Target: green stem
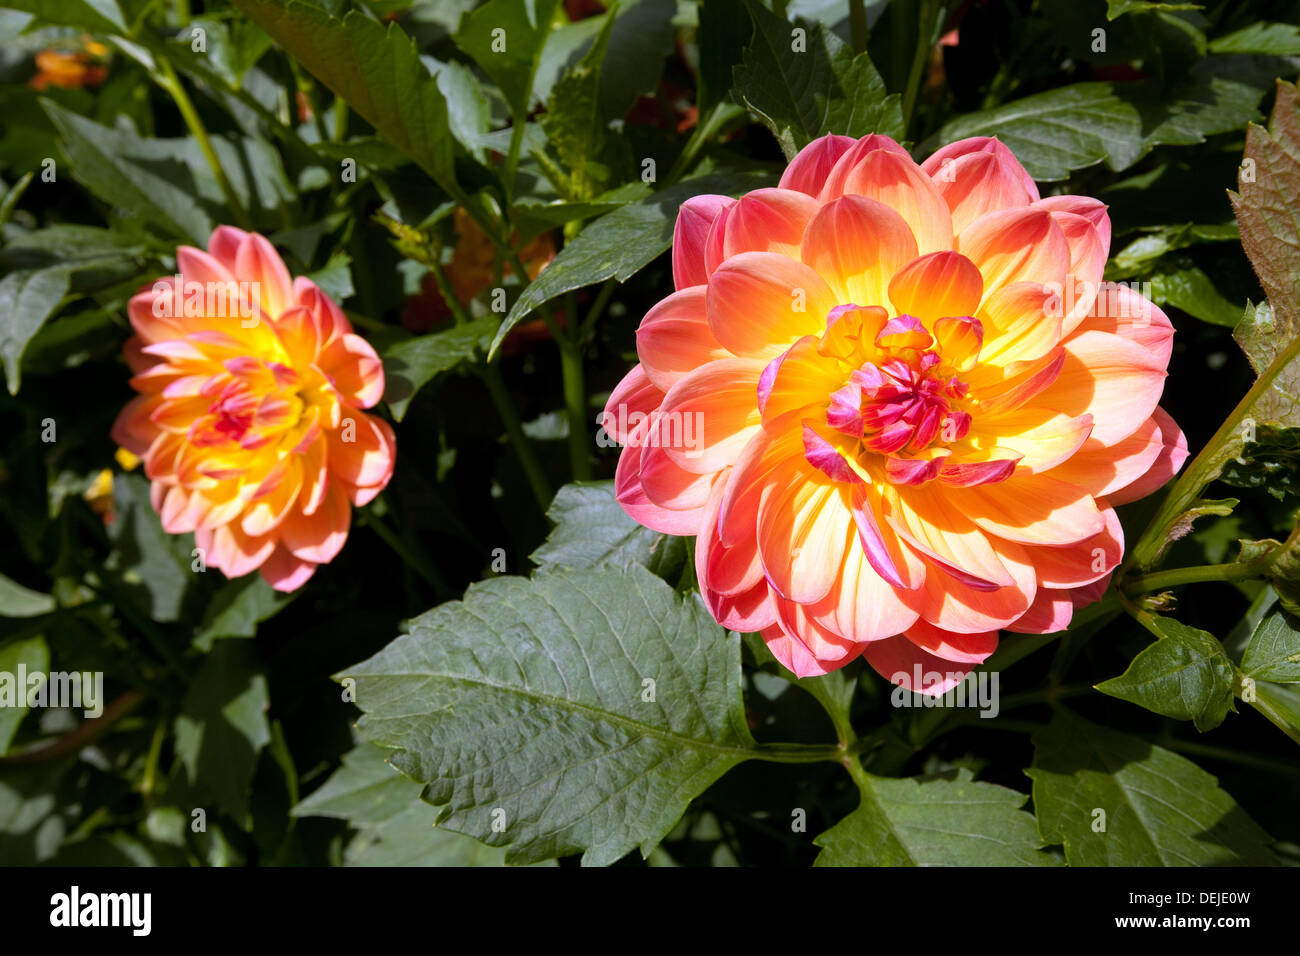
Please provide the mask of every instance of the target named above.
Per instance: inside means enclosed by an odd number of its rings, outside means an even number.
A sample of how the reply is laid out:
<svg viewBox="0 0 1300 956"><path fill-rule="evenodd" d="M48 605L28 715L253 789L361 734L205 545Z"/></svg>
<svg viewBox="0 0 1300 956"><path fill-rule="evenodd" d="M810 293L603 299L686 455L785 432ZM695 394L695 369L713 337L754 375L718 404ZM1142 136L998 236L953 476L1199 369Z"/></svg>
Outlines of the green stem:
<svg viewBox="0 0 1300 956"><path fill-rule="evenodd" d="M609 279L600 290L582 323L577 335L577 342L582 343L588 341L599 319L618 285L617 280Z"/></svg>
<svg viewBox="0 0 1300 956"><path fill-rule="evenodd" d="M1187 584L1215 581L1228 582L1254 576L1258 571L1257 564L1236 562L1213 565L1196 566L1165 570L1138 576L1126 581L1123 589L1126 594L1133 595L1162 590Z"/></svg>
<svg viewBox="0 0 1300 956"><path fill-rule="evenodd" d="M1124 592L1118 591L1117 597L1130 616L1149 632L1158 639L1162 639L1166 636L1159 628L1157 624L1158 617L1152 612L1133 603Z"/></svg>
<svg viewBox="0 0 1300 956"><path fill-rule="evenodd" d="M516 175L524 138L526 126L526 117L515 117L512 123L511 136L504 165L503 179L507 197L513 199Z"/></svg>
<svg viewBox="0 0 1300 956"><path fill-rule="evenodd" d="M849 7L850 31L851 44L854 52L859 54L867 50L868 40L868 27L865 0L850 0Z"/></svg>
<svg viewBox="0 0 1300 956"><path fill-rule="evenodd" d="M591 467L588 449L587 402L581 346L565 338L557 338L561 360L562 381L569 428L569 444L571 473L574 480L583 481L591 479ZM570 326L575 324L573 300L570 295L566 300L569 307Z"/></svg>
<svg viewBox="0 0 1300 956"><path fill-rule="evenodd" d="M743 114L743 110L734 104L728 103L717 103L708 115L698 123L669 172L663 183L665 188L675 183L689 171L703 146L711 139L731 120Z"/></svg>
<svg viewBox="0 0 1300 956"><path fill-rule="evenodd" d="M552 492L548 481L523 430L513 404L506 389L497 363L489 361L480 371L499 416L502 420L509 441L517 457L539 507L545 512L551 501Z"/></svg>
<svg viewBox="0 0 1300 956"><path fill-rule="evenodd" d="M432 252L426 263L429 267L438 289L450 311L456 324L461 325L467 324L472 320L463 305L458 299L442 266L437 260L437 254Z"/></svg>
<svg viewBox="0 0 1300 956"><path fill-rule="evenodd" d="M845 751L837 745L814 745L787 743L758 744L752 754L754 758L770 762L800 764L823 762L842 762L845 758Z"/></svg>
<svg viewBox="0 0 1300 956"><path fill-rule="evenodd" d="M349 107L346 101L341 97L336 96L333 104L334 124L334 141L342 142L346 139L349 116Z"/></svg>
<svg viewBox="0 0 1300 956"><path fill-rule="evenodd" d="M168 61L155 52L157 71L152 76L156 83L171 96L178 109L187 128L197 141L199 147L211 169L228 207L237 224L246 229L251 228L251 222L236 195L215 152L205 127L185 89Z"/></svg>
<svg viewBox="0 0 1300 956"><path fill-rule="evenodd" d="M1174 524L1193 504L1207 485L1217 478L1224 464L1231 458L1235 444L1241 440L1240 426L1263 394L1272 386L1275 379L1300 353L1300 336L1291 341L1257 380L1190 465L1171 487L1160 508L1135 545L1116 578L1122 582L1124 575L1133 569L1146 569L1156 562L1167 544L1167 535Z"/></svg>
<svg viewBox="0 0 1300 956"><path fill-rule="evenodd" d="M904 131L909 129L925 68L934 40L935 25L933 21L937 19L938 11L930 0L922 3L918 14L916 43L902 103L903 121Z"/></svg>
<svg viewBox="0 0 1300 956"><path fill-rule="evenodd" d="M140 793L147 798L152 795L155 785L159 761L163 744L167 733L168 725L166 720L161 719L156 722L139 788Z"/></svg>

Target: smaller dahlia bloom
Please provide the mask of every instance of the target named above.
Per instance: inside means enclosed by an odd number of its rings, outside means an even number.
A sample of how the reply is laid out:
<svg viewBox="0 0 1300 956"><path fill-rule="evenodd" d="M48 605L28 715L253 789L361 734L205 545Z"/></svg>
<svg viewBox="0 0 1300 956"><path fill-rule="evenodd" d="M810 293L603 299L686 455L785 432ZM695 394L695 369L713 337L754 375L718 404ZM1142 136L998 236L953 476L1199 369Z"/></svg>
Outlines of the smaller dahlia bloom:
<svg viewBox="0 0 1300 956"><path fill-rule="evenodd" d="M943 694L994 651L1000 629L1044 634L1068 627L1074 608L1098 599L1124 552L1115 506L1153 492L1180 467L1188 452L1180 428L1159 408L1174 331L1166 315L1131 286L1102 281L1112 231L1104 204L1083 196L1043 197L1009 149L995 139L973 138L945 146L920 165L888 136L819 138L795 156L778 185L740 197L696 196L681 207L672 249L675 290L650 310L637 330L638 363L615 389L601 418L604 429L623 445L615 480L617 500L634 520L663 533L696 536L696 571L704 601L720 625L762 635L778 660L799 676L827 673L861 656L883 676L916 692Z"/></svg>
<svg viewBox="0 0 1300 956"><path fill-rule="evenodd" d="M376 405L385 390L382 364L371 346L354 332L344 313L316 284L305 278L291 278L283 261L265 237L224 226L214 231L207 252L187 246L177 250L177 274L132 297L127 311L135 332L124 348L137 395L120 413L111 432L118 445L142 459L154 506L167 533L193 532L206 562L233 579L256 570L277 590L292 591L306 583L318 565L334 559L347 538L353 505L365 505L387 485L393 470L396 440L388 423L360 410Z"/></svg>

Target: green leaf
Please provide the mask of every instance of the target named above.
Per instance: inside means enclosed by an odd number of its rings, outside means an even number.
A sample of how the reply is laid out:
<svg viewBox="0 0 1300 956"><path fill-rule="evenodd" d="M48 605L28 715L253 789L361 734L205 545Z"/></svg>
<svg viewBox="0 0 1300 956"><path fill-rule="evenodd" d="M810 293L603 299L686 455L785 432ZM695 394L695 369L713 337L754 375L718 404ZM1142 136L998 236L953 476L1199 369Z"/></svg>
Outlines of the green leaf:
<svg viewBox="0 0 1300 956"><path fill-rule="evenodd" d="M1241 666L1244 673L1251 678L1282 683L1300 683L1300 624L1295 617L1280 610L1263 620L1253 634L1242 658Z"/></svg>
<svg viewBox="0 0 1300 956"><path fill-rule="evenodd" d="M1248 131L1237 193L1228 193L1239 224L1243 246L1267 296L1267 304L1248 309L1233 334L1257 373L1263 376L1300 333L1300 218L1300 88L1279 80L1275 105L1268 130L1252 125ZM1300 363L1293 362L1278 371L1267 392L1256 405L1256 418L1300 426L1296 396L1300 389Z"/></svg>
<svg viewBox="0 0 1300 956"><path fill-rule="evenodd" d="M1123 675L1096 685L1101 692L1136 704L1161 715L1180 720L1192 720L1199 731L1205 732L1221 724L1232 704L1234 675L1233 667L1221 644L1212 634L1166 617L1157 617L1154 625L1164 636L1138 654Z"/></svg>
<svg viewBox="0 0 1300 956"><path fill-rule="evenodd" d="M1300 427L1300 363L1292 360L1274 370L1273 366L1300 330L1293 325L1293 320L1278 314L1269 301L1254 305L1248 302L1243 315L1233 332L1233 338L1245 353L1257 376L1273 375L1270 385L1257 399L1252 407L1252 420L1292 427Z"/></svg>
<svg viewBox="0 0 1300 956"><path fill-rule="evenodd" d="M441 605L413 621L409 633L345 674L356 681L356 701L365 713L358 726L370 740L396 750L391 763L426 786L425 799L442 808L441 824L497 846L508 845L509 862L532 862L582 851L585 865L609 865L638 845L644 856L663 839L695 796L754 751L741 703L739 639L720 630L696 597L681 598L648 571L636 565L624 569L542 572L530 580L505 576L470 586L464 600Z"/></svg>
<svg viewBox="0 0 1300 956"><path fill-rule="evenodd" d="M1049 726L1034 733L1035 756L1028 774L1033 780L1033 799L1042 836L1050 844L1063 844L1067 860L1071 866L1176 866L1272 865L1277 862L1265 846L1273 841L1209 775L1186 758L1132 736L1097 726L1060 709Z"/></svg>
<svg viewBox="0 0 1300 956"><path fill-rule="evenodd" d="M614 482L574 482L561 488L547 511L547 516L555 526L544 543L532 553L531 560L541 567L593 568L601 566L624 567L639 563L671 583L679 577L688 557L686 539L666 535L640 525L627 515L614 496Z"/></svg>
<svg viewBox="0 0 1300 956"><path fill-rule="evenodd" d="M300 592L286 593L275 590L258 574L248 574L243 577L226 581L211 599L194 639L194 645L204 651L210 650L215 640L226 638L248 638L256 635L258 624L270 618L290 603Z"/></svg>
<svg viewBox="0 0 1300 956"><path fill-rule="evenodd" d="M18 699L0 706L0 756L6 753L22 721L29 709L26 702L27 685L19 683L17 676L21 665L28 674L36 672L49 672L49 653L44 637L36 636L31 638L13 641L0 648L0 675L13 682L13 689Z"/></svg>
<svg viewBox="0 0 1300 956"><path fill-rule="evenodd" d="M17 618L33 617L51 612L56 608L55 599L50 595L35 591L13 581L4 575L0 575L0 617Z"/></svg>
<svg viewBox="0 0 1300 956"><path fill-rule="evenodd" d="M1283 23L1253 23L1246 27L1211 41L1209 45L1210 52L1218 54L1247 54L1281 56L1300 56L1300 27Z"/></svg>
<svg viewBox="0 0 1300 956"><path fill-rule="evenodd" d="M614 146L621 146L624 159L629 155L623 140L608 137L605 118L599 102L602 68L614 19L606 18L605 25L584 57L564 74L555 85L539 122L556 154L561 168L540 153L537 157L558 191L572 201L588 201L609 187L613 174L613 157L617 152Z"/></svg>
<svg viewBox="0 0 1300 956"><path fill-rule="evenodd" d="M98 32L126 35L128 30L116 0L5 0L5 8L35 14L40 20L66 26L79 27Z"/></svg>
<svg viewBox="0 0 1300 956"><path fill-rule="evenodd" d="M1240 320L1240 306L1225 299L1215 287L1211 278L1202 270L1194 266L1176 266L1165 271L1153 273L1149 276L1151 301L1158 305L1176 307L1197 318L1212 324L1234 328Z"/></svg>
<svg viewBox="0 0 1300 956"><path fill-rule="evenodd" d="M1154 263L1166 254L1197 244L1221 242L1239 242L1241 237L1234 221L1221 224L1205 224L1189 223L1156 227L1146 230L1112 258L1107 268L1107 278L1119 279L1145 272Z"/></svg>
<svg viewBox="0 0 1300 956"><path fill-rule="evenodd" d="M821 22L812 27L801 21L797 26L750 0L745 0L754 24L754 35L734 73L733 97L750 110L772 131L788 160L815 138L829 133L859 137L874 131L901 139L905 132L899 95L887 95L883 81L866 52L856 54Z"/></svg>
<svg viewBox="0 0 1300 956"><path fill-rule="evenodd" d="M663 75L663 60L674 52L676 31L674 21L677 6L674 0L633 0L619 3L614 13L614 22L605 61L611 67L601 71L599 101L602 114L607 120L621 119L642 95L652 95L659 89Z"/></svg>
<svg viewBox="0 0 1300 956"><path fill-rule="evenodd" d="M414 395L436 376L455 367L486 348L498 324L492 319L486 317L438 332L401 341L384 350L382 355L386 379L385 397L397 421L403 418Z"/></svg>
<svg viewBox="0 0 1300 956"><path fill-rule="evenodd" d="M385 26L364 13L353 10L340 19L311 4L297 0L232 0L234 6L253 20L321 82L350 105L388 141L419 164L446 192L455 191L452 141L446 99L423 62L411 38L396 23Z"/></svg>
<svg viewBox="0 0 1300 956"><path fill-rule="evenodd" d="M1107 19L1112 21L1129 13L1142 13L1154 11L1198 10L1203 8L1200 4L1184 3L1150 2L1150 0L1107 0Z"/></svg>
<svg viewBox="0 0 1300 956"><path fill-rule="evenodd" d="M20 386L20 361L27 344L56 310L69 288L71 271L67 265L42 269L13 271L0 280L0 353L10 394L16 394Z"/></svg>
<svg viewBox="0 0 1300 956"><path fill-rule="evenodd" d="M1268 131L1254 124L1248 129L1239 192L1229 195L1239 224L1243 245L1275 312L1293 328L1300 312L1295 300L1300 288L1300 88L1279 80L1276 103Z"/></svg>
<svg viewBox="0 0 1300 956"><path fill-rule="evenodd" d="M716 105L726 100L732 85L733 67L742 62L744 50L753 36L753 24L741 0L716 0L700 5L698 38L699 54L697 107L699 115L707 116Z"/></svg>
<svg viewBox="0 0 1300 956"><path fill-rule="evenodd" d="M173 622L180 618L187 591L195 582L196 574L192 569L194 543L193 534L171 535L163 530L158 516L150 502L148 481L138 474L115 475L113 484L116 518L108 530L114 547L103 567L120 580L120 585L154 621Z"/></svg>
<svg viewBox="0 0 1300 956"><path fill-rule="evenodd" d="M147 222L161 226L175 238L205 246L213 229L213 221L192 194L172 179L166 177L131 155L142 142L135 134L120 128L110 129L67 110L50 100L42 100L42 104L61 137L75 178L103 201L144 218Z"/></svg>
<svg viewBox="0 0 1300 956"><path fill-rule="evenodd" d="M557 0L490 0L479 8L464 15L455 37L456 44L478 64L499 87L516 122L522 122L527 115L532 100L533 82L543 46L550 31Z"/></svg>
<svg viewBox="0 0 1300 956"><path fill-rule="evenodd" d="M1219 479L1226 484L1238 487L1262 487L1279 500L1284 500L1287 494L1300 494L1300 427L1284 427L1262 422L1254 427L1254 440L1245 440L1239 454L1225 464Z"/></svg>
<svg viewBox="0 0 1300 956"><path fill-rule="evenodd" d="M256 653L250 641L217 641L187 692L175 721L175 746L180 768L196 806L205 806L204 800L242 821L248 811L248 795L259 753L272 737L266 714L269 703L266 677L258 670Z"/></svg>
<svg viewBox="0 0 1300 956"><path fill-rule="evenodd" d="M1057 861L1039 849L1043 846L1032 815L1021 810L1027 795L998 785L974 781L969 769L958 770L954 779L883 778L864 773L856 775L863 798L858 808L813 841L823 849L814 862L816 866L1055 866Z"/></svg>
<svg viewBox="0 0 1300 956"><path fill-rule="evenodd" d="M439 65L434 77L439 90L446 99L450 131L471 156L480 161L485 158L482 142L490 127L490 106L481 84L468 67L456 60Z"/></svg>
<svg viewBox="0 0 1300 956"><path fill-rule="evenodd" d="M495 352L510 330L538 307L563 293L611 278L624 282L670 247L677 214L681 204L692 196L717 190L734 195L768 184L769 178L761 173L739 174L721 173L684 181L638 202L626 205L592 222L573 241L569 242L518 298L492 340L490 354Z"/></svg>
<svg viewBox="0 0 1300 956"><path fill-rule="evenodd" d="M933 140L936 146L973 136L996 136L1009 147L1037 181L1065 180L1072 171L1104 161L1114 171L1126 170L1157 145L1190 145L1203 142L1206 136L1237 130L1256 117L1261 91L1252 85L1221 73L1215 58L1207 58L1195 64L1187 79L1171 90L1163 90L1155 80L1136 83L1089 82L1074 84L1035 94L995 108L961 116L945 124Z"/></svg>

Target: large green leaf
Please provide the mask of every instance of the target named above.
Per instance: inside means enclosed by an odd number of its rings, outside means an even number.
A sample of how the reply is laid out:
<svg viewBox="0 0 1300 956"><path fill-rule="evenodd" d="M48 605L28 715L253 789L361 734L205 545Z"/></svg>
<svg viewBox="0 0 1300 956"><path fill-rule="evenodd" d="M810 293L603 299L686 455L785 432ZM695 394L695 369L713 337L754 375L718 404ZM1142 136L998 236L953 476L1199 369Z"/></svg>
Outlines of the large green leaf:
<svg viewBox="0 0 1300 956"><path fill-rule="evenodd" d="M751 0L745 0L754 24L754 35L734 73L733 97L752 111L774 133L788 160L814 138L831 133L858 137L874 131L901 139L905 133L899 95L888 95L883 81L866 52L857 54L822 23L810 27L805 23L793 24Z"/></svg>
<svg viewBox="0 0 1300 956"><path fill-rule="evenodd" d="M396 750L391 763L427 786L425 798L442 809L441 824L495 846L508 845L510 862L533 862L583 851L584 864L608 865L639 845L644 856L667 834L693 798L753 751L740 697L740 640L721 631L696 597L681 598L647 570L635 565L624 569L542 572L530 580L506 576L471 586L463 600L442 605L413 620L409 632L369 660L344 672L356 681L356 701L364 712L358 728L372 741Z"/></svg>
<svg viewBox="0 0 1300 956"><path fill-rule="evenodd" d="M414 395L437 375L450 370L486 348L498 324L493 319L485 317L438 332L403 340L383 350L382 356L386 377L385 398L398 422L403 418Z"/></svg>
<svg viewBox="0 0 1300 956"><path fill-rule="evenodd" d="M248 809L248 793L259 753L272 738L266 712L269 706L267 679L258 669L256 653L249 641L217 641L185 696L175 723L175 749L191 799L203 801L194 805L219 808L242 820Z"/></svg>
<svg viewBox="0 0 1300 956"><path fill-rule="evenodd" d="M1042 847L1033 816L1021 810L1027 795L995 784L974 781L970 770L962 769L952 779L885 778L863 773L858 780L863 797L857 809L813 841L823 849L816 859L816 866L1046 866L1058 863Z"/></svg>
<svg viewBox="0 0 1300 956"><path fill-rule="evenodd" d="M1263 620L1253 634L1242 658L1241 667L1246 676L1257 679L1282 683L1300 682L1300 630L1297 626L1297 619L1287 612L1278 611Z"/></svg>
<svg viewBox="0 0 1300 956"><path fill-rule="evenodd" d="M768 184L768 177L760 173L717 174L684 181L638 202L626 205L594 221L569 243L522 293L499 328L491 346L492 353L496 351L510 329L538 307L563 293L611 278L624 282L670 247L677 214L682 202L694 195L716 191L736 194Z"/></svg>
<svg viewBox="0 0 1300 956"><path fill-rule="evenodd" d="M1221 724L1232 704L1234 672L1223 646L1212 634L1167 617L1158 617L1155 625L1164 636L1138 654L1123 674L1097 685L1097 689L1112 696L1129 701L1161 715L1181 720L1192 720L1199 731L1205 732Z"/></svg>
<svg viewBox="0 0 1300 956"><path fill-rule="evenodd" d="M537 565L580 569L605 565L619 567L639 563L670 582L680 574L688 557L686 539L666 535L645 527L633 520L616 501L613 481L573 483L560 488L546 514L555 526L544 543L532 553L531 558Z"/></svg>
<svg viewBox="0 0 1300 956"><path fill-rule="evenodd" d="M1063 844L1068 863L1075 866L1173 866L1269 865L1277 862L1265 846L1273 841L1217 784L1216 779L1182 756L1129 735L1101 727L1059 710L1049 726L1034 733L1035 756L1028 774L1033 780L1033 799L1042 835L1049 844Z"/></svg>
<svg viewBox="0 0 1300 956"><path fill-rule="evenodd" d="M1103 162L1116 172L1130 167L1157 145L1196 145L1208 136L1235 130L1256 117L1261 91L1254 85L1217 72L1215 57L1198 62L1187 79L1171 91L1163 91L1152 80L1139 83L1086 82L1059 87L988 110L960 116L946 124L935 137L935 146L972 136L996 136L1009 147L1035 179L1048 181L1065 179L1071 171Z"/></svg>
<svg viewBox="0 0 1300 956"><path fill-rule="evenodd" d="M262 27L284 49L373 126L390 143L418 163L444 190L454 191L453 146L446 101L409 36L396 23L385 26L372 17L354 10L339 18L314 5L296 0L232 0L235 6Z"/></svg>
<svg viewBox="0 0 1300 956"><path fill-rule="evenodd" d="M479 8L464 15L455 38L457 45L475 61L499 87L516 122L523 122L530 107L534 79L543 46L550 31L557 0L490 0Z"/></svg>

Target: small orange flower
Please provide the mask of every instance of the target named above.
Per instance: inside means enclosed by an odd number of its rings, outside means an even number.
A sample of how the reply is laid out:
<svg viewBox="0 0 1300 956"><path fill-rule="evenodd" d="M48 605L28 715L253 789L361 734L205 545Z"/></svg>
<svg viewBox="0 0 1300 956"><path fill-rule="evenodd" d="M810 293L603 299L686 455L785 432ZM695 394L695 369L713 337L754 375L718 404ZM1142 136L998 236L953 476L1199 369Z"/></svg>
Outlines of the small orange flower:
<svg viewBox="0 0 1300 956"><path fill-rule="evenodd" d="M108 69L95 61L95 56L102 56L106 51L102 45L92 42L86 44L84 51L68 51L44 50L35 55L37 72L29 82L31 88L40 91L51 87L66 88L76 88L101 85L107 77Z"/></svg>
<svg viewBox="0 0 1300 956"><path fill-rule="evenodd" d="M1005 145L982 137L945 146L919 167L893 139L822 137L795 157L779 184L736 199L696 196L680 210L673 246L674 292L647 313L636 334L640 362L611 394L601 423L623 448L616 476L617 499L635 520L664 533L697 536L696 573L709 610L728 629L761 633L780 662L800 676L826 673L862 655L882 675L917 692L943 694L994 651L1000 629L1046 634L1067 627L1075 607L1096 599L1124 551L1114 506L1157 489L1186 459L1186 440L1158 405L1172 348L1172 324L1140 291L1102 280L1111 233L1105 205L1080 195L1041 198L1034 182Z"/></svg>
<svg viewBox="0 0 1300 956"><path fill-rule="evenodd" d="M138 395L122 410L113 428L114 441L143 460L153 504L169 534L193 531L207 564L234 578L256 570L277 590L293 591L339 552L348 534L352 505L365 505L383 489L392 475L396 440L388 423L360 410L377 404L385 390L382 364L371 346L355 333L340 308L311 280L291 277L279 255L263 236L224 226L214 232L207 251L182 246L177 253L178 274L131 298L128 314L136 333L124 348Z"/></svg>

